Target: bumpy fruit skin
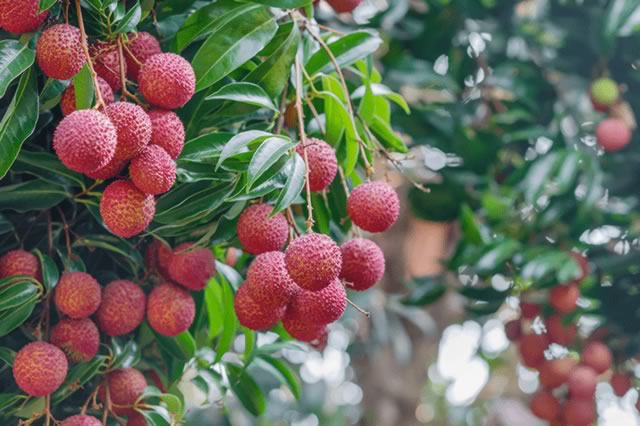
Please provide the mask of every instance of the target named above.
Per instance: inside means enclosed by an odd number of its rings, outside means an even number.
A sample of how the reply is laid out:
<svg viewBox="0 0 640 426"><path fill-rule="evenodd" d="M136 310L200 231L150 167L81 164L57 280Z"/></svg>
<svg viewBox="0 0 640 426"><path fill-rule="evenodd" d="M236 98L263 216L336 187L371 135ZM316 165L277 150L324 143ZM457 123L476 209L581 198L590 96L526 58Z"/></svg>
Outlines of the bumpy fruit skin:
<svg viewBox="0 0 640 426"><path fill-rule="evenodd" d="M347 201L347 206L348 214L354 224L366 231L375 233L382 232L386 230L395 223L399 215L400 205L398 196L394 189L387 183L378 181L361 184L353 190Z"/></svg>
<svg viewBox="0 0 640 426"><path fill-rule="evenodd" d="M107 165L103 167L92 172L85 173L85 175L93 179L99 179L104 180L119 176L127 164L127 160L118 160L113 158Z"/></svg>
<svg viewBox="0 0 640 426"><path fill-rule="evenodd" d="M616 396L621 397L625 395L632 386L632 382L631 378L628 374L618 373L614 373L610 380L610 383Z"/></svg>
<svg viewBox="0 0 640 426"><path fill-rule="evenodd" d="M69 272L63 274L56 287L54 300L58 310L71 318L78 319L85 318L95 313L100 305L102 299L101 294L101 288L98 282L90 275L84 272Z"/></svg>
<svg viewBox="0 0 640 426"><path fill-rule="evenodd" d="M384 274L385 268L385 259L381 249L373 241L360 238L356 238L346 242L341 246L342 260L342 268L340 277L352 285L348 288L358 291L367 290L380 280Z"/></svg>
<svg viewBox="0 0 640 426"><path fill-rule="evenodd" d="M293 240L285 252L285 261L289 274L296 284L305 290L316 291L322 290L338 277L342 268L342 255L340 249L334 241L326 235L314 233L310 233Z"/></svg>
<svg viewBox="0 0 640 426"><path fill-rule="evenodd" d="M115 102L105 107L105 112L115 127L117 134L117 146L115 154L115 158L119 160L127 160L135 157L140 154L149 143L151 139L151 122L145 111L137 104L126 102Z"/></svg>
<svg viewBox="0 0 640 426"><path fill-rule="evenodd" d="M161 147L170 155L173 160L176 160L182 151L185 140L185 131L183 123L175 112L162 109L155 109L148 112L152 125L152 133L151 144L157 145Z"/></svg>
<svg viewBox="0 0 640 426"><path fill-rule="evenodd" d="M135 410L131 408L139 397L142 395L147 384L143 374L139 371L133 368L120 368L108 373L106 381L99 387L98 396L102 402L106 402L106 387L108 386L110 400L113 405L120 406L112 408L115 413L126 415L135 413Z"/></svg>
<svg viewBox="0 0 640 426"><path fill-rule="evenodd" d="M66 24L59 24L46 29L41 35L36 44L36 58L39 66L45 75L51 78L61 80L66 80L70 79L80 71L86 61L79 28Z"/></svg>
<svg viewBox="0 0 640 426"><path fill-rule="evenodd" d="M64 91L61 98L60 105L61 110L64 116L66 116L77 110L76 109L75 89L72 83ZM104 102L108 104L114 103L115 99L113 91L107 82L100 77L97 77L99 89Z"/></svg>
<svg viewBox="0 0 640 426"><path fill-rule="evenodd" d="M295 293L290 302L287 309L287 316L292 319L298 319L302 321L325 325L333 322L340 318L345 311L347 302L346 292L344 287L339 279L335 279L327 286L319 291L310 291L301 289Z"/></svg>
<svg viewBox="0 0 640 426"><path fill-rule="evenodd" d="M287 272L284 253L276 251L261 254L257 256L248 268L246 284L250 297L260 305L270 309L280 308L286 305L296 291L297 287Z"/></svg>
<svg viewBox="0 0 640 426"><path fill-rule="evenodd" d="M0 27L9 32L20 34L35 31L39 26L47 17L48 11L38 14L39 0L26 0L22 1L8 0L0 0Z"/></svg>
<svg viewBox="0 0 640 426"><path fill-rule="evenodd" d="M560 403L550 392L542 390L535 394L530 401L531 412L538 418L551 422L557 419L560 413Z"/></svg>
<svg viewBox="0 0 640 426"><path fill-rule="evenodd" d="M602 106L608 107L614 104L619 99L619 89L617 83L611 79L607 78L599 78L592 83L591 88L591 95L594 102Z"/></svg>
<svg viewBox="0 0 640 426"><path fill-rule="evenodd" d="M129 415L127 421L126 426L147 426L148 424L145 418L142 414L138 413L134 413L136 414Z"/></svg>
<svg viewBox="0 0 640 426"><path fill-rule="evenodd" d="M359 6L362 0L328 0L328 2L335 12L340 13L349 13L353 11L358 6Z"/></svg>
<svg viewBox="0 0 640 426"><path fill-rule="evenodd" d="M109 85L114 92L121 88L120 65L118 47L116 43L103 42L99 41L90 46L90 55L93 61L93 65L97 75L104 79ZM124 66L126 73L126 60Z"/></svg>
<svg viewBox="0 0 640 426"><path fill-rule="evenodd" d="M0 257L0 280L11 276L20 275L24 275L29 276L39 281L42 281L41 266L37 257L30 252L20 249L12 250Z"/></svg>
<svg viewBox="0 0 640 426"><path fill-rule="evenodd" d="M101 426L102 424L100 420L92 416L84 415L76 415L67 418L60 423L60 426Z"/></svg>
<svg viewBox="0 0 640 426"><path fill-rule="evenodd" d="M324 325L316 324L301 320L288 314L289 311L287 310L282 320L283 327L295 339L306 342L312 342L321 339L323 335L326 331L326 327Z"/></svg>
<svg viewBox="0 0 640 426"><path fill-rule="evenodd" d="M567 357L568 358L555 359L543 362L539 369L539 378L540 382L545 389L554 389L566 383L570 375L572 370L576 367L577 363L575 359Z"/></svg>
<svg viewBox="0 0 640 426"><path fill-rule="evenodd" d="M100 204L100 211L102 219L109 230L114 234L125 238L129 238L140 233L150 224L155 214L155 201L152 195L145 194L135 187L132 182L125 180L117 180L108 185L104 190Z"/></svg>
<svg viewBox="0 0 640 426"><path fill-rule="evenodd" d="M13 366L13 376L19 388L29 395L37 397L50 395L63 383L66 377L68 369L68 363L64 353L58 348L52 344L40 341L36 341L28 344L21 349L16 355Z"/></svg>
<svg viewBox="0 0 640 426"><path fill-rule="evenodd" d="M152 35L146 32L140 32L136 33L128 34L129 42L124 51L125 59L127 66L127 76L137 82L139 72L141 65L145 63L147 59L156 54L161 53L161 47L159 41Z"/></svg>
<svg viewBox="0 0 640 426"><path fill-rule="evenodd" d="M97 110L78 110L65 117L58 125L54 133L53 144L56 154L66 167L76 172L85 173L93 172L107 165L114 157L116 151L117 139L116 129L107 116Z"/></svg>
<svg viewBox="0 0 640 426"><path fill-rule="evenodd" d="M544 352L549 344L547 337L545 335L529 334L522 337L519 342L519 349L522 363L529 368L538 368L545 360Z"/></svg>
<svg viewBox="0 0 640 426"><path fill-rule="evenodd" d="M572 398L590 399L594 397L597 383L597 374L592 368L585 366L579 365L572 370L567 381L569 393Z"/></svg>
<svg viewBox="0 0 640 426"><path fill-rule="evenodd" d="M234 304L237 317L241 325L256 331L268 329L275 325L283 316L285 311L285 307L272 308L257 302L251 296L246 282L240 286L235 295Z"/></svg>
<svg viewBox="0 0 640 426"><path fill-rule="evenodd" d="M147 101L154 106L166 109L176 109L181 107L189 101L195 92L195 74L191 65L187 60L178 55L170 53L159 53L148 58L140 70L138 77L139 89Z"/></svg>
<svg viewBox="0 0 640 426"><path fill-rule="evenodd" d="M515 342L519 340L522 335L522 321L519 319L515 319L507 322L504 326L506 336L510 341Z"/></svg>
<svg viewBox="0 0 640 426"><path fill-rule="evenodd" d="M562 410L563 414L563 425L572 426L590 426L595 422L596 418L594 403L592 400L581 399L577 398L572 398L565 403Z"/></svg>
<svg viewBox="0 0 640 426"><path fill-rule="evenodd" d="M191 290L201 290L206 286L209 279L216 274L215 258L211 250L204 248L187 251L194 244L189 242L178 245L174 251L169 263L169 273L172 279L179 284Z"/></svg>
<svg viewBox="0 0 640 426"><path fill-rule="evenodd" d="M194 320L195 314L195 302L190 292L178 286L168 283L162 283L154 288L149 295L147 307L147 319L151 327L160 334L166 336L175 336L188 329Z"/></svg>
<svg viewBox="0 0 640 426"><path fill-rule="evenodd" d="M585 365L590 367L595 370L597 374L602 374L612 366L612 354L608 347L602 343L597 341L593 341L586 344L581 354L581 362Z"/></svg>
<svg viewBox="0 0 640 426"><path fill-rule="evenodd" d="M577 332L577 328L576 324L572 324L564 325L562 317L559 315L552 315L545 320L545 324L548 336L550 341L565 346L570 345L575 339Z"/></svg>
<svg viewBox="0 0 640 426"><path fill-rule="evenodd" d="M270 218L268 217L273 209L269 204L255 204L245 209L239 218L237 226L237 234L243 249L249 253L256 255L271 251L279 251L283 249L287 241L289 228L285 217L281 212Z"/></svg>
<svg viewBox="0 0 640 426"><path fill-rule="evenodd" d="M100 336L96 325L88 318L82 319L63 319L54 326L51 331L50 342L62 350L67 356L70 362L77 363L89 361L98 353L100 341Z"/></svg>
<svg viewBox="0 0 640 426"><path fill-rule="evenodd" d="M163 242L164 241L154 239L147 247L145 254L145 265L148 270L153 271L157 271L164 279L170 280L169 269L168 271L170 260L173 255L173 251L170 246Z"/></svg>
<svg viewBox="0 0 640 426"><path fill-rule="evenodd" d="M319 192L325 190L332 182L336 176L338 164L334 149L329 144L322 140L315 138L308 138L303 144L299 144L296 149L298 153L304 158L304 152L306 149L309 167L309 182L310 190L314 192Z"/></svg>
<svg viewBox="0 0 640 426"><path fill-rule="evenodd" d="M561 313L568 313L573 312L576 308L576 304L580 294L578 287L574 284L568 285L559 285L551 289L549 293L549 303L555 310Z"/></svg>
<svg viewBox="0 0 640 426"><path fill-rule="evenodd" d="M595 131L598 142L603 149L608 152L614 152L622 149L631 141L631 131L625 123L624 121L618 118L607 118L598 124Z"/></svg>
<svg viewBox="0 0 640 426"><path fill-rule="evenodd" d="M106 285L103 292L103 300L97 312L97 319L100 329L109 336L118 336L130 333L138 327L144 319L146 304L146 296L140 287L131 281L125 280L115 280Z"/></svg>
<svg viewBox="0 0 640 426"><path fill-rule="evenodd" d="M129 171L133 183L144 193L156 195L164 193L170 190L174 183L176 178L176 165L174 161L168 153L164 149L157 145L147 145L140 154L131 161Z"/></svg>

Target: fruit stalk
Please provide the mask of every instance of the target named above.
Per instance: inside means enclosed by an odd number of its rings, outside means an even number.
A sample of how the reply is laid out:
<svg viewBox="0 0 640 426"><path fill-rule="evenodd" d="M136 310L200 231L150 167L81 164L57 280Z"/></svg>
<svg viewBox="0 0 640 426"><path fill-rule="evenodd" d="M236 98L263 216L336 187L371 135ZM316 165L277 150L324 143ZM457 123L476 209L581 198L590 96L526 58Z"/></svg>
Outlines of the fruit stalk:
<svg viewBox="0 0 640 426"><path fill-rule="evenodd" d="M92 63L90 54L89 54L87 37L84 24L80 0L76 0L75 2L78 20L78 25L80 30L81 36L81 42L84 53L87 60L86 62L89 68L92 78L94 86L96 99L96 103L95 108L98 109L106 106L102 96L96 73Z"/></svg>

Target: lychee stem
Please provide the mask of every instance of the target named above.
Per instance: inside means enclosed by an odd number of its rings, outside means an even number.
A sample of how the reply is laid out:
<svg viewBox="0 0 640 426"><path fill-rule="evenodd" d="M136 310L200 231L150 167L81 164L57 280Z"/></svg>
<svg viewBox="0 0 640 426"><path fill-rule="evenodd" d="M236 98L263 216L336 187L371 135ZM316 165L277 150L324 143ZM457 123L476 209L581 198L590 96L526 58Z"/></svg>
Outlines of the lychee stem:
<svg viewBox="0 0 640 426"><path fill-rule="evenodd" d="M367 311L360 307L349 299L350 298L347 298L347 302L355 309L360 313L367 317L368 319L370 316L370 312Z"/></svg>
<svg viewBox="0 0 640 426"><path fill-rule="evenodd" d="M49 426L51 421L50 402L50 395L47 395L45 398L45 416L46 414L45 422L45 426Z"/></svg>
<svg viewBox="0 0 640 426"><path fill-rule="evenodd" d="M286 103L289 85L287 80L287 83L284 88L282 92L279 107L279 113L276 127L275 132L276 135L280 134L283 128L285 119L286 109Z"/></svg>
<svg viewBox="0 0 640 426"><path fill-rule="evenodd" d="M299 236L302 234L301 233L298 228L294 218L294 216L290 206L286 210L286 217L295 236Z"/></svg>
<svg viewBox="0 0 640 426"><path fill-rule="evenodd" d="M95 108L99 109L106 106L106 105L102 96L97 74L93 66L90 54L88 48L88 43L82 13L81 7L80 0L75 0L76 9L78 21L78 25L80 30L81 36L81 43L85 54L86 62L91 73L95 91L96 103Z"/></svg>
<svg viewBox="0 0 640 426"><path fill-rule="evenodd" d="M125 63L125 59L123 53L123 46L122 39L123 35L121 34L117 39L118 52L119 58L119 69L121 84L121 99L123 100L127 97L132 99L141 106L146 109L148 107L136 96L128 91L126 83Z"/></svg>

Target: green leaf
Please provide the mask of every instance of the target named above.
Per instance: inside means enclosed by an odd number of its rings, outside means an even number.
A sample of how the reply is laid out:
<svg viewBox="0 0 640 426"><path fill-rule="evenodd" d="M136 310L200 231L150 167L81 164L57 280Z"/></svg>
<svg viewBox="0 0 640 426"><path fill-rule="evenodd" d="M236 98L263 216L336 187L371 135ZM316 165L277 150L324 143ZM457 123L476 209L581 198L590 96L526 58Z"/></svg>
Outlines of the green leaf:
<svg viewBox="0 0 640 426"><path fill-rule="evenodd" d="M509 239L501 242L491 247L485 252L482 255L477 261L474 266L474 268L477 273L484 274L491 273L504 266L505 262L511 258L520 248L520 244L518 241Z"/></svg>
<svg viewBox="0 0 640 426"><path fill-rule="evenodd" d="M0 337L4 336L17 328L27 320L33 311L37 301L35 299L15 309L0 312Z"/></svg>
<svg viewBox="0 0 640 426"><path fill-rule="evenodd" d="M382 42L379 36L373 31L367 31L363 30L351 33L340 38L328 44L328 47L332 53L340 67L344 67L350 65L360 59L362 59L375 52ZM317 73L328 73L335 70L334 66L329 56L325 50L321 48L309 58L304 67L309 75L313 75Z"/></svg>
<svg viewBox="0 0 640 426"><path fill-rule="evenodd" d="M487 302L491 302L500 301L504 300L509 293L508 291L499 291L491 287L476 287L466 286L461 288L459 292L464 296L470 299Z"/></svg>
<svg viewBox="0 0 640 426"><path fill-rule="evenodd" d="M249 412L255 416L260 416L266 411L266 399L264 394L253 378L249 375L247 371L241 367L233 364L227 363L225 366L229 379L229 384L232 390L242 404Z"/></svg>
<svg viewBox="0 0 640 426"><path fill-rule="evenodd" d="M254 105L260 107L269 109L275 112L278 112L278 110L264 90L258 85L251 83L244 83L232 83L222 87L221 89L205 98L207 100L213 100L217 99L222 100L227 100Z"/></svg>
<svg viewBox="0 0 640 426"><path fill-rule="evenodd" d="M38 296L38 288L33 282L27 281L16 282L4 287L0 288L0 311L15 308L36 300Z"/></svg>
<svg viewBox="0 0 640 426"><path fill-rule="evenodd" d="M23 394L5 393L0 393L0 413L7 411L17 405L22 401L27 399L29 397Z"/></svg>
<svg viewBox="0 0 640 426"><path fill-rule="evenodd" d="M303 158L296 151L294 153L283 170L287 177L287 181L276 199L273 211L274 214L283 210L290 206L296 198L303 190L305 181L306 169Z"/></svg>
<svg viewBox="0 0 640 426"><path fill-rule="evenodd" d="M366 92L370 90L372 95L384 97L392 101L402 108L402 109L406 114L410 114L410 109L405 99L401 95L394 92L386 86L381 84L369 84L371 85L362 86L355 90L351 95L352 99L358 99L366 96Z"/></svg>
<svg viewBox="0 0 640 426"><path fill-rule="evenodd" d="M72 171L64 166L55 154L47 152L39 152L22 150L18 156L13 166L12 171L19 173L27 173L57 185L80 187L84 185L84 181L82 175Z"/></svg>
<svg viewBox="0 0 640 426"><path fill-rule="evenodd" d="M76 103L76 109L79 110L88 109L92 107L94 99L95 92L92 75L87 64L86 63L73 79L73 84Z"/></svg>
<svg viewBox="0 0 640 426"><path fill-rule="evenodd" d="M64 383L51 395L51 404L55 406L67 398L72 394L83 387L86 383L99 373L105 366L106 368L108 357L101 355L97 355L89 361L77 365L69 370Z"/></svg>
<svg viewBox="0 0 640 426"><path fill-rule="evenodd" d="M287 385L296 399L300 401L301 395L301 387L300 382L296 375L293 371L286 363L281 360L265 354L261 354L259 359L265 362L260 365L271 367L267 369L278 378L282 383Z"/></svg>
<svg viewBox="0 0 640 426"><path fill-rule="evenodd" d="M127 11L127 12L121 20L117 22L117 26L114 33L127 33L135 30L142 17L142 9L138 1Z"/></svg>
<svg viewBox="0 0 640 426"><path fill-rule="evenodd" d="M36 74L33 68L31 68L21 76L14 96L5 113L0 123L0 180L4 177L16 158L24 141L32 134L35 128L39 113L39 104L37 86Z"/></svg>
<svg viewBox="0 0 640 426"><path fill-rule="evenodd" d="M312 3L314 0L251 0L251 2L256 3L262 4L269 7L284 9L294 9L303 7Z"/></svg>
<svg viewBox="0 0 640 426"><path fill-rule="evenodd" d="M21 212L50 208L58 204L68 197L68 194L58 186L39 180L32 180L27 182L1 187L0 188L0 209L6 209Z"/></svg>
<svg viewBox="0 0 640 426"><path fill-rule="evenodd" d="M272 166L296 144L287 139L282 137L272 137L265 140L258 148L253 156L248 168L248 177L249 185L252 185L257 180Z"/></svg>
<svg viewBox="0 0 640 426"><path fill-rule="evenodd" d="M380 116L376 115L373 120L373 124L371 125L371 129L376 136L384 146L397 152L406 153L408 150L403 141L393 130L388 122L387 122Z"/></svg>
<svg viewBox="0 0 640 426"><path fill-rule="evenodd" d="M30 49L27 44L23 44L16 40L0 40L0 98L4 96L8 87L13 80L19 76L34 63L35 55L34 50Z"/></svg>
<svg viewBox="0 0 640 426"><path fill-rule="evenodd" d="M191 359L195 354L195 342L190 333L186 331L174 337L164 336L159 334L154 331L157 340L161 347L176 359L185 361Z"/></svg>
<svg viewBox="0 0 640 426"><path fill-rule="evenodd" d="M38 250L33 251L39 259L41 265L42 273L42 277L43 283L48 290L52 290L57 285L60 275L56 264L51 257L45 255Z"/></svg>
<svg viewBox="0 0 640 426"><path fill-rule="evenodd" d="M243 359L245 367L249 365L253 359L255 354L256 344L256 332L252 330L242 326L243 333L245 338L244 346L245 344Z"/></svg>
<svg viewBox="0 0 640 426"><path fill-rule="evenodd" d="M473 212L468 205L464 204L461 208L460 219L460 223L462 230L463 235L466 241L467 242L473 244L482 244L484 241L479 227L475 221L474 217Z"/></svg>
<svg viewBox="0 0 640 426"><path fill-rule="evenodd" d="M411 286L412 288L409 294L403 297L400 301L402 304L410 306L422 306L434 303L444 295L447 289L442 276L438 275L432 276L416 277L412 279Z"/></svg>
<svg viewBox="0 0 640 426"><path fill-rule="evenodd" d="M274 135L266 132L255 130L240 133L231 138L225 145L221 152L216 166L216 171L226 159L241 152L250 144L261 139L263 140Z"/></svg>
<svg viewBox="0 0 640 426"><path fill-rule="evenodd" d="M14 360L15 360L16 352L9 348L5 347L0 347L0 360L1 360L10 367L13 366Z"/></svg>
<svg viewBox="0 0 640 426"><path fill-rule="evenodd" d="M231 346L237 329L238 323L234 307L234 297L232 288L226 280L221 275L220 277L219 284L214 278L213 283L221 287L223 323L223 330L217 344L215 362L219 362Z"/></svg>
<svg viewBox="0 0 640 426"><path fill-rule="evenodd" d="M57 0L39 0L39 4L38 13L40 13L49 9L54 6L57 2Z"/></svg>

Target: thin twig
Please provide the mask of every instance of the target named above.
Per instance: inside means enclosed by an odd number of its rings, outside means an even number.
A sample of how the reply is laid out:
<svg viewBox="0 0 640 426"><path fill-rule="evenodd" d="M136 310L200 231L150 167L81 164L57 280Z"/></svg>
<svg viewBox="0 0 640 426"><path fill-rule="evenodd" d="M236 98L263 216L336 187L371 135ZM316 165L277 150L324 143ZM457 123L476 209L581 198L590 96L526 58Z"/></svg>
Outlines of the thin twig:
<svg viewBox="0 0 640 426"><path fill-rule="evenodd" d="M349 299L350 298L347 298L347 302L355 309L360 313L367 317L368 319L370 316L370 312L367 311L360 307Z"/></svg>
<svg viewBox="0 0 640 426"><path fill-rule="evenodd" d="M123 101L127 97L133 99L136 103L145 108L146 106L137 96L128 91L126 83L127 83L126 77L125 66L125 60L123 52L123 44L122 39L124 35L121 34L117 39L118 52L119 58L119 70L121 82L121 98Z"/></svg>
<svg viewBox="0 0 640 426"><path fill-rule="evenodd" d="M276 135L280 134L282 130L285 121L287 108L287 103L286 103L288 91L288 84L286 84L282 92L282 95L280 101L279 110L279 114L275 132Z"/></svg>
<svg viewBox="0 0 640 426"><path fill-rule="evenodd" d="M85 30L81 7L81 0L75 0L76 9L79 29L81 34L81 42L85 55L87 64L91 73L94 85L96 99L96 103L95 108L99 109L106 106L100 88L98 81L98 77L96 72L93 66L91 58L88 47L87 35Z"/></svg>

